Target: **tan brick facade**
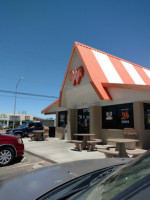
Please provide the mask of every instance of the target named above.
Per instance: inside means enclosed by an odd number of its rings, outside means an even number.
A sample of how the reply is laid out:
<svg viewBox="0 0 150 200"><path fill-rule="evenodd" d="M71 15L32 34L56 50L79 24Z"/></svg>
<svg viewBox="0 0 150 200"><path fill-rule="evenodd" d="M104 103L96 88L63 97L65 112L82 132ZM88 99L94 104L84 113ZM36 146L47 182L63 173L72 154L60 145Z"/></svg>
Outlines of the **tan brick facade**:
<svg viewBox="0 0 150 200"><path fill-rule="evenodd" d="M90 133L94 133L96 138L101 138L101 130L102 126L101 117L102 119L101 114L101 107L99 106L91 106L90 109Z"/></svg>
<svg viewBox="0 0 150 200"><path fill-rule="evenodd" d="M77 133L77 116L78 110L76 109L70 109L68 110L67 121L67 139L69 140L74 139L74 135L72 134Z"/></svg>
<svg viewBox="0 0 150 200"><path fill-rule="evenodd" d="M58 112L56 112L56 126L55 133L55 137L58 138L62 139L64 136L64 128L62 127L58 127Z"/></svg>
<svg viewBox="0 0 150 200"><path fill-rule="evenodd" d="M143 102L135 102L133 103L134 117L134 126L136 131L138 135L138 138L140 141L138 145L139 145L139 147L147 149L148 148L150 148L150 130L145 130L144 119L144 107Z"/></svg>

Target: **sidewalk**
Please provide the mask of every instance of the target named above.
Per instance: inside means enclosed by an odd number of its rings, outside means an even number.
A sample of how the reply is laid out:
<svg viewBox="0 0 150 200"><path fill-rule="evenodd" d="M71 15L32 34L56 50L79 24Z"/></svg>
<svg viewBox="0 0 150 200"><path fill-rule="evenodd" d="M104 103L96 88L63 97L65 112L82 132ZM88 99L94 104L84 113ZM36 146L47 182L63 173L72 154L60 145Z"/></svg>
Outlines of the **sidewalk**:
<svg viewBox="0 0 150 200"><path fill-rule="evenodd" d="M61 140L57 138L48 138L44 141L31 141L31 139L29 138L23 138L23 140L25 147L25 151L26 151L33 154L43 158L44 159L48 160L51 162L55 163L59 163L71 161L89 159L96 159L105 158L105 156L104 154L97 151L91 151L83 150L82 152L78 151L76 151L74 147L75 147L73 143L69 143L69 142L65 140Z"/></svg>

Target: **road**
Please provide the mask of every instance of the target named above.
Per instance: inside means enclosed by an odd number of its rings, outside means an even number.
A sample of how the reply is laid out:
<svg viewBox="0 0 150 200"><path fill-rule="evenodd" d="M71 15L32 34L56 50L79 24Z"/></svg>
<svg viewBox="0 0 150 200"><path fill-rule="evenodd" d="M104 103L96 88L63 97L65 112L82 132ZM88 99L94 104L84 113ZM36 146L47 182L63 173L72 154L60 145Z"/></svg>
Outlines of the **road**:
<svg viewBox="0 0 150 200"><path fill-rule="evenodd" d="M16 160L15 162L8 166L2 167L0 167L0 182L4 180L12 177L17 175L26 173L30 171L32 171L36 169L48 166L50 166L53 164L47 161L30 154L25 152L23 157L22 160Z"/></svg>

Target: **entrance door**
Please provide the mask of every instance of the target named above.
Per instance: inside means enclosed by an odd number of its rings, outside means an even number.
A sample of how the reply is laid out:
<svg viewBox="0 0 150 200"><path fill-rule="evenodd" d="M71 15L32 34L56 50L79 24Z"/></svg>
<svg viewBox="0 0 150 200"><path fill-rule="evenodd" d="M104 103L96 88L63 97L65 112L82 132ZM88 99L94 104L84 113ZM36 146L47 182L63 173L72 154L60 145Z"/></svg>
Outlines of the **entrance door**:
<svg viewBox="0 0 150 200"><path fill-rule="evenodd" d="M78 133L89 133L89 126L90 120L89 109L87 108L83 109L79 109L78 112Z"/></svg>

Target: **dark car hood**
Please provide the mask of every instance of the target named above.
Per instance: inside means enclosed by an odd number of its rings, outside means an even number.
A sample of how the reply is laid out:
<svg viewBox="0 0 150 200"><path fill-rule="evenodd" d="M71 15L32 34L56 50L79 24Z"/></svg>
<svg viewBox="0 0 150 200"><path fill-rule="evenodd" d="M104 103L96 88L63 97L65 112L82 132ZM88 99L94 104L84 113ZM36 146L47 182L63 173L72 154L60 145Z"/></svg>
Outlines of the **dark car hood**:
<svg viewBox="0 0 150 200"><path fill-rule="evenodd" d="M71 162L53 165L54 166L44 168L19 176L17 176L9 180L1 181L0 182L0 195L1 199L5 199L10 200L14 199L17 200L27 200L25 199L31 200L35 199L44 194L50 190L62 184L75 178L93 171L107 167L111 166L116 165L124 164L132 160L130 159L122 159L116 158L110 159L111 158L107 159L97 159L78 161Z"/></svg>

